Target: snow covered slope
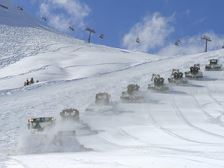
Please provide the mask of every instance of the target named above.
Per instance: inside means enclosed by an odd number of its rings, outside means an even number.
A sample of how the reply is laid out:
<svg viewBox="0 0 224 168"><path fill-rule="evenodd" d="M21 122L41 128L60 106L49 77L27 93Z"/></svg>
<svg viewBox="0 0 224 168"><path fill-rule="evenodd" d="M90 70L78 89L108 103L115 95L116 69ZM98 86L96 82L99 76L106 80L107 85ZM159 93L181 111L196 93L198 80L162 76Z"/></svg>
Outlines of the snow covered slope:
<svg viewBox="0 0 224 168"><path fill-rule="evenodd" d="M92 167L103 168L125 167L132 168L140 167L145 168L152 167L165 168L169 167L184 168L188 167L195 168L202 167L211 168L224 166L224 120L223 116L224 112L224 71L214 72L204 72L204 66L210 58L219 58L220 62L224 65L224 50L187 56L163 57L101 46L86 44L85 42L73 39L36 27L28 26L14 27L6 25L0 25L0 45L2 49L0 53L0 147L0 167L19 168L40 168L47 167L51 168L62 167L68 168L73 167L88 168ZM80 118L91 133L83 135L77 135L77 140L68 142L66 148L47 146L42 150L35 142L31 142L24 138L27 133L27 121L28 117L49 116L57 117L62 109L71 107L78 108L80 112ZM171 72L172 68L179 68L183 71L187 70L193 63L200 63L205 76L204 80L191 80L187 86L176 86L170 85L170 90L164 94L147 90L147 86L150 82L150 78L153 73L160 73L163 77L167 78ZM143 103L124 103L120 101L120 94L130 82L140 84L144 99ZM86 109L94 102L95 94L104 91L111 93L114 104L108 110L91 111ZM24 80L31 77L41 82L27 87L23 87ZM30 146L28 151L19 150L22 144ZM93 151L77 150L76 146L82 146Z"/></svg>
<svg viewBox="0 0 224 168"><path fill-rule="evenodd" d="M155 61L125 70L97 76L80 80L76 80L68 82L55 83L37 88L19 89L13 92L8 91L8 95L1 96L0 100L2 103L2 111L1 115L2 121L9 121L14 123L2 123L1 127L4 131L1 137L1 148L8 152L10 156L5 158L4 164L8 167L32 167L37 168L46 166L51 167L71 167L75 165L79 167L147 167L151 166L160 167L223 167L223 140L224 136L223 131L223 72L204 72L206 79L202 81L190 81L189 86L171 86L171 91L165 94L147 91L147 87L150 75L154 72L158 72L167 77L171 70L174 66L184 70L193 63L201 62L203 66L209 58L219 57L222 62L223 51L218 51L212 53L181 57L163 59ZM16 148L16 143L20 141L19 137L24 134L26 119L31 116L57 116L60 111L68 107L78 107L81 111L81 119L90 126L91 130L97 130L98 133L85 136L78 136L79 143L88 148L93 148L92 152L39 154L31 155L12 156ZM102 112L97 112L85 111L86 107L94 101L95 93L99 91L107 91L112 94L113 100L118 102L110 111ZM145 95L145 99L144 103L132 104L125 104L119 101L119 96L122 90L129 83L136 83L140 84Z"/></svg>
<svg viewBox="0 0 224 168"><path fill-rule="evenodd" d="M21 87L26 79L32 77L42 82L43 82L78 79L109 72L131 67L149 61L148 55L140 53L132 54L130 52L118 49L112 49L107 47L91 45L81 41L75 40L40 29L28 28L10 28L2 25L0 28L1 33L0 44L2 48L1 53L1 61L0 65L1 69L0 74L0 89L9 89ZM7 49L11 48L11 50Z"/></svg>

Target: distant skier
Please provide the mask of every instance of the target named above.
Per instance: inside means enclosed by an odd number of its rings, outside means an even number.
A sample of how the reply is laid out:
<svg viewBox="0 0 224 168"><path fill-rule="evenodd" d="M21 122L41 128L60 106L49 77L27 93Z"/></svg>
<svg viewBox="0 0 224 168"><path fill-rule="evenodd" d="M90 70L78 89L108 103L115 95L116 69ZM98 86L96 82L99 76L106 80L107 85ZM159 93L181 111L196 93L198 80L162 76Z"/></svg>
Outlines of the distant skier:
<svg viewBox="0 0 224 168"><path fill-rule="evenodd" d="M24 81L24 86L28 86L30 83L28 79L26 79L25 83Z"/></svg>
<svg viewBox="0 0 224 168"><path fill-rule="evenodd" d="M30 84L33 84L34 82L33 76L30 81Z"/></svg>
<svg viewBox="0 0 224 168"><path fill-rule="evenodd" d="M27 86L35 83L33 76L30 80L26 79L25 83L24 81L24 86ZM40 81L37 80L36 82L38 83Z"/></svg>

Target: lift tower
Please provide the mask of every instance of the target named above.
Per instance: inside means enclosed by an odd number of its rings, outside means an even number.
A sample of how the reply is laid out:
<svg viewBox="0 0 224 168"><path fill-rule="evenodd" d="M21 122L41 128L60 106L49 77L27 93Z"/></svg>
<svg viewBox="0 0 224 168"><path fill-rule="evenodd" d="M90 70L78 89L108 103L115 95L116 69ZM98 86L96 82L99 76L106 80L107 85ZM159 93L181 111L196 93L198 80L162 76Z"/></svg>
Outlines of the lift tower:
<svg viewBox="0 0 224 168"><path fill-rule="evenodd" d="M203 35L201 39L204 40L205 40L205 52L209 51L208 50L208 42L211 42L212 41L210 37L206 35Z"/></svg>
<svg viewBox="0 0 224 168"><path fill-rule="evenodd" d="M94 29L88 27L85 29L88 33L89 31L88 43L92 42L91 41L91 35L96 33Z"/></svg>

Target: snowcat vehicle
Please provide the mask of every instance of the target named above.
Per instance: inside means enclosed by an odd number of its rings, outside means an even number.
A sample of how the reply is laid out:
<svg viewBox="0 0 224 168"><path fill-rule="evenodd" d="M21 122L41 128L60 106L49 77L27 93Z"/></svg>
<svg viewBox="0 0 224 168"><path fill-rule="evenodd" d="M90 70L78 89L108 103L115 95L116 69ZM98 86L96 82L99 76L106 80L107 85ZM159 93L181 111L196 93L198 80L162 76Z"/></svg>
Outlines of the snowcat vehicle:
<svg viewBox="0 0 224 168"><path fill-rule="evenodd" d="M113 111L114 106L115 108L116 103L112 102L111 99L111 95L105 92L99 92L101 93L97 93L95 97L95 103L91 104L86 110L87 111L95 112L97 113L101 112L102 114L102 112L105 113L103 112Z"/></svg>
<svg viewBox="0 0 224 168"><path fill-rule="evenodd" d="M31 132L31 134L29 134L25 135L25 141L24 145L23 142L20 147L21 152L22 151L30 151L35 153L35 152L39 153L40 151L42 152L63 151L72 151L87 150L78 142L77 137L77 132L78 130L78 134L82 134L85 135L90 134L90 132L86 126L79 122L75 123L69 120L65 122L56 121L53 117L41 117L39 118L32 118L28 119L28 128Z"/></svg>
<svg viewBox="0 0 224 168"><path fill-rule="evenodd" d="M31 130L42 131L46 128L48 128L54 125L55 123L55 119L52 117L42 117L38 118L32 118L28 119L28 129Z"/></svg>
<svg viewBox="0 0 224 168"><path fill-rule="evenodd" d="M193 64L195 65L190 67L190 71L186 72L185 73L185 77L188 78L194 79L203 78L203 74L200 70L200 64Z"/></svg>
<svg viewBox="0 0 224 168"><path fill-rule="evenodd" d="M95 133L96 132L92 131L90 127L81 120L80 120L79 116L79 112L78 110L73 108L68 108L70 109L64 109L60 114L62 120L57 122L55 129L57 131L55 135L55 136L57 140L61 139L61 140L66 138L64 137L73 137L87 135Z"/></svg>
<svg viewBox="0 0 224 168"><path fill-rule="evenodd" d="M79 111L78 110L73 108L68 108L70 109L65 109L61 112L60 113L61 118L64 120L74 120L78 121L79 119Z"/></svg>
<svg viewBox="0 0 224 168"><path fill-rule="evenodd" d="M67 123L63 124L65 123L58 122L52 117L42 117L38 118L32 118L28 119L28 129L31 130L31 137L29 137L34 143L34 141L37 143L42 143L44 144L45 142L50 144L51 143L59 143L57 142L63 143L63 140L74 137L76 136L76 132L75 128L78 126Z"/></svg>
<svg viewBox="0 0 224 168"><path fill-rule="evenodd" d="M153 74L151 80L153 83L148 85L148 89L152 89L162 91L163 91L170 89L166 86L164 80L165 82L164 78L163 78L158 74Z"/></svg>
<svg viewBox="0 0 224 168"><path fill-rule="evenodd" d="M187 81L184 77L182 72L179 71L179 69L173 69L172 72L171 76L172 77L168 78L168 82L170 83L179 84L186 84L187 82Z"/></svg>
<svg viewBox="0 0 224 168"><path fill-rule="evenodd" d="M137 101L142 99L143 97L140 95L139 90L140 86L139 86L136 84L131 84L127 86L127 91L123 91L121 97L119 97L123 100L130 101L132 102L133 101Z"/></svg>
<svg viewBox="0 0 224 168"><path fill-rule="evenodd" d="M78 110L74 109L64 109L60 114L62 118L62 120L56 120L52 117L48 117L32 118L28 119L28 129L31 130L31 134L25 135L26 141L27 143L22 145L21 148L22 150L37 149L40 151L42 150L51 151L52 149L58 151L64 151L89 150L83 146L78 142L77 137L78 136L84 136L97 133L90 129L88 125L79 120L79 113ZM75 121L73 120L78 120L78 121L73 122Z"/></svg>
<svg viewBox="0 0 224 168"><path fill-rule="evenodd" d="M111 95L105 92L100 93L96 94L95 100L95 104L100 105L106 105L110 104Z"/></svg>
<svg viewBox="0 0 224 168"><path fill-rule="evenodd" d="M218 64L218 59L210 59L209 62L209 64L205 66L205 70L208 71L218 71L222 70L222 65L220 64Z"/></svg>

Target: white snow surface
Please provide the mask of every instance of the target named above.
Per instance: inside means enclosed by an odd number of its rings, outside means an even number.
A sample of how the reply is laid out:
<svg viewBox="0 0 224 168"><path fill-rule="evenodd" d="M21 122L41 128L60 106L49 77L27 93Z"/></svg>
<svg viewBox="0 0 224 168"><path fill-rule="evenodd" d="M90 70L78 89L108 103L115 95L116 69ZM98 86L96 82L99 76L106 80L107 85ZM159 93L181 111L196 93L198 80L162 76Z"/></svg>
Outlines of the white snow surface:
<svg viewBox="0 0 224 168"><path fill-rule="evenodd" d="M14 26L5 24L0 26L0 105L0 167L7 168L68 168L72 167L83 168L146 168L150 167L163 168L171 167L178 168L220 168L224 166L224 72L204 72L204 65L212 58L218 58L224 65L224 49L212 52L186 56L164 57L129 51L90 44L48 31L39 27L25 26ZM63 148L48 146L43 150L38 150L42 146L36 146L35 142L24 139L28 133L26 125L28 117L51 116L58 117L60 110L71 107L78 108L83 125L88 130L86 134L79 134ZM150 82L150 78L153 73L159 73L166 78L170 75L172 68L179 68L185 72L193 63L200 63L205 76L204 80L191 80L187 86L178 86L170 85L170 91L163 93L147 90L147 86ZM141 85L141 91L144 96L144 101L140 103L121 103L119 96L129 83L135 83ZM114 103L110 108L91 111L86 109L94 102L95 94L104 91L110 93ZM31 77L41 82L27 87L23 87L23 81ZM21 151L21 145L30 147L28 151ZM78 146L82 146L89 150L79 150ZM75 128L81 131L80 125Z"/></svg>

